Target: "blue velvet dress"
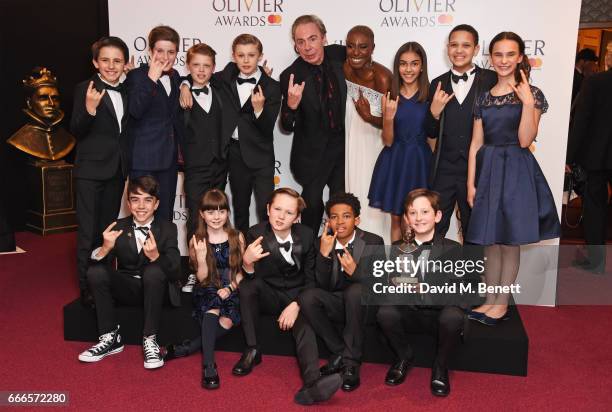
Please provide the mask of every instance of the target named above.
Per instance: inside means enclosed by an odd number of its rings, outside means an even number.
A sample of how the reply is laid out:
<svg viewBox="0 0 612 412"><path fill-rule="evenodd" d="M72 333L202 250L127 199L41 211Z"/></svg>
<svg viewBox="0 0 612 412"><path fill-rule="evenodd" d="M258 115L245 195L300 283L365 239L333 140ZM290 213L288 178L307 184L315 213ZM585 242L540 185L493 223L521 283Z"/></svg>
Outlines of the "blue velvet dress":
<svg viewBox="0 0 612 412"><path fill-rule="evenodd" d="M394 139L392 145L382 149L374 168L368 196L370 206L378 208L396 215L401 215L403 211L403 203L407 194L412 190L418 188L427 188L429 168L432 155L431 150L427 143L424 123L428 106L427 102L417 102L417 94L409 99L407 99L400 95L400 100L394 120Z"/></svg>
<svg viewBox="0 0 612 412"><path fill-rule="evenodd" d="M493 97L489 92L485 92L477 99L474 111L474 117L482 120L484 135L484 143L476 155L476 194L466 238L467 242L483 245L501 244L512 245L528 244L560 236L560 224L552 193L537 161L529 149L520 147L518 133L522 110L522 103L514 93ZM530 86L535 99L535 107L546 113L548 104L542 92L536 86Z"/></svg>
<svg viewBox="0 0 612 412"><path fill-rule="evenodd" d="M234 325L240 324L240 314L238 293L235 290L227 299L223 300L217 295L218 288L212 285L206 286L196 285L193 291L193 306L194 304L193 316L201 323L204 314L211 309L220 309L220 317L226 317L231 319ZM210 244L212 248L217 264L217 269L220 276L223 287L227 287L230 283L229 250L229 241L218 244Z"/></svg>

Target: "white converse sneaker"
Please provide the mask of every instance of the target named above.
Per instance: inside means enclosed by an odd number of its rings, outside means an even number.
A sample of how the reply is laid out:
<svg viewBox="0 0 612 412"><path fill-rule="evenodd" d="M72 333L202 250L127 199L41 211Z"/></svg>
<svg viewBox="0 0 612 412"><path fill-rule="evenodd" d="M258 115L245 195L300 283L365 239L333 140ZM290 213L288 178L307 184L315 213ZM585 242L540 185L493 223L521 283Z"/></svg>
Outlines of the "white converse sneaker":
<svg viewBox="0 0 612 412"><path fill-rule="evenodd" d="M190 293L193 291L193 287L195 286L196 282L197 279L195 274L190 274L188 278L187 282L181 289L183 292Z"/></svg>
<svg viewBox="0 0 612 412"><path fill-rule="evenodd" d="M145 337L144 336L143 341L144 369L153 369L162 367L164 365L164 361L162 356L160 352L160 348L156 340L155 334L151 336Z"/></svg>
<svg viewBox="0 0 612 412"><path fill-rule="evenodd" d="M119 325L116 329L99 337L99 343L98 343L87 350L79 354L78 359L83 362L97 362L107 356L121 352L124 348L119 331Z"/></svg>

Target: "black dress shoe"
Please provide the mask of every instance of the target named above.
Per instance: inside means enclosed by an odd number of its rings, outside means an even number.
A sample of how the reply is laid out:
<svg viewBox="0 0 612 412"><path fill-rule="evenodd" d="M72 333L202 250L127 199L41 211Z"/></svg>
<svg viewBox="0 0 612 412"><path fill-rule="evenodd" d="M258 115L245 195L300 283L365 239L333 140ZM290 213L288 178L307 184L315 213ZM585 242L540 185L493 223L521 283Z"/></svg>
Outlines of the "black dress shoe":
<svg viewBox="0 0 612 412"><path fill-rule="evenodd" d="M90 289L81 289L80 296L80 301L83 306L89 308L95 308L95 301L93 296L89 290Z"/></svg>
<svg viewBox="0 0 612 412"><path fill-rule="evenodd" d="M294 397L294 401L298 404L303 405L312 405L313 403L325 401L331 398L335 394L342 384L342 378L338 373L320 377L319 379L312 384L301 388Z"/></svg>
<svg viewBox="0 0 612 412"><path fill-rule="evenodd" d="M232 373L237 376L243 376L247 375L251 372L253 367L261 362L261 352L255 348L251 348L244 351L240 359L232 369Z"/></svg>
<svg viewBox="0 0 612 412"><path fill-rule="evenodd" d="M342 390L348 392L352 391L358 388L360 384L359 368L356 366L344 366L342 374Z"/></svg>
<svg viewBox="0 0 612 412"><path fill-rule="evenodd" d="M202 381L201 383L203 388L208 389L218 389L220 385L220 381L217 370L217 365L210 365L205 367L202 373Z"/></svg>
<svg viewBox="0 0 612 412"><path fill-rule="evenodd" d="M404 382L407 374L413 366L412 360L401 360L391 366L386 375L385 380L385 384L392 386L398 385Z"/></svg>
<svg viewBox="0 0 612 412"><path fill-rule="evenodd" d="M435 396L441 397L445 397L449 395L450 391L450 383L448 373L448 369L444 367L434 366L432 369L431 383L430 387L431 389L431 393Z"/></svg>
<svg viewBox="0 0 612 412"><path fill-rule="evenodd" d="M323 376L334 374L340 372L342 368L342 355L333 355L329 360L327 364L323 365L320 369L320 374Z"/></svg>

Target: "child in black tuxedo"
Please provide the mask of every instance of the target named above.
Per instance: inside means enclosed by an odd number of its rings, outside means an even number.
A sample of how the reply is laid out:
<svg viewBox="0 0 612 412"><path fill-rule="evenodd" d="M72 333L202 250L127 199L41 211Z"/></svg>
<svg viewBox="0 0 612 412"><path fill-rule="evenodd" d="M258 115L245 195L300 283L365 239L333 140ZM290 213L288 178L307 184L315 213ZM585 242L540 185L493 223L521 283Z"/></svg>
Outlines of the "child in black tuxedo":
<svg viewBox="0 0 612 412"><path fill-rule="evenodd" d="M128 171L128 144L126 130L128 116L127 109L127 94L121 80L127 65L129 51L127 46L119 37L103 37L92 45L93 63L98 72L89 79L77 85L75 91L75 98L71 123L71 130L78 140L74 171L76 194L76 210L78 222L77 245L77 270L82 303L88 305L92 304L93 299L87 287L86 273L89 262L89 256L93 248L100 245L102 231L118 216L125 181Z"/></svg>
<svg viewBox="0 0 612 412"><path fill-rule="evenodd" d="M128 305L140 305L144 307L143 350L145 369L160 368L164 363L156 338L159 327L161 312L166 293L174 306L180 306L180 291L178 285L180 274L180 255L177 245L177 229L175 224L161 219L154 219L153 215L159 204L159 184L150 176L143 176L130 181L128 185L128 206L132 215L110 224L103 233L103 244L91 252L91 259L95 262L87 269L87 279L89 287L94 297L100 338L98 343L79 355L79 360L86 362L97 362L105 357L123 351L123 345L115 315L114 307L116 302Z"/></svg>
<svg viewBox="0 0 612 412"><path fill-rule="evenodd" d="M274 188L274 170L275 162L273 140L273 131L280 108L281 96L279 83L268 75L265 68L258 65L263 55L263 46L258 38L250 34L241 34L235 38L232 44L232 54L233 62L228 63L222 71L214 74L213 83L220 88L223 105L223 117L222 152L228 156L229 176L235 227L245 234L249 227L249 210L252 196L254 192L259 222L266 220L266 203ZM181 98L185 106L192 106L193 97L187 90L187 86L182 86Z"/></svg>
<svg viewBox="0 0 612 412"><path fill-rule="evenodd" d="M431 393L436 396L447 396L450 392L450 384L447 365L448 359L452 351L459 342L465 319L465 312L459 306L449 305L439 305L424 293L414 293L417 305L381 305L376 318L397 358L397 362L389 369L384 382L392 386L402 384L413 363L413 352L409 342L409 329L418 325L437 337L437 355L432 369L431 384ZM414 249L411 253L414 261L441 260L457 259L461 251L458 243L436 234L436 225L442 218L442 212L440 208L440 197L437 193L427 189L416 189L408 193L404 205L404 219L415 238L409 242ZM453 274L447 275L434 271L421 270L417 275L419 283L434 283L445 284L457 279ZM404 241L397 241L389 259L393 262L399 254L398 250L405 246Z"/></svg>
<svg viewBox="0 0 612 412"><path fill-rule="evenodd" d="M361 205L359 201L353 194L340 192L332 195L324 207L329 219L318 242L319 246L316 261L316 287L304 290L299 296L300 316L304 318L306 328L311 328L325 343L332 354L330 361L319 370L318 363L319 354L314 333L311 342L304 342L305 348L298 355L305 386L295 397L296 403L309 404L321 400L321 382L317 382L319 375L330 376L342 372L342 390L351 392L360 385L359 371L364 337L364 322L366 315L366 306L362 306L362 295L364 284L372 275L372 260L384 260L384 241L380 236L359 229ZM339 335L333 323L341 323L345 326Z"/></svg>
<svg viewBox="0 0 612 412"><path fill-rule="evenodd" d="M314 234L309 228L297 222L306 204L295 190L288 188L281 188L274 191L268 204L268 221L259 223L249 229L246 239L247 247L243 256L243 271L245 275L239 289L241 319L247 346L242 356L233 369L233 375L242 376L249 374L254 366L261 362L261 354L258 344L257 330L260 311L278 316L279 329L288 330L293 328L300 309L296 298L304 288L312 287L314 283L315 254L314 249Z"/></svg>

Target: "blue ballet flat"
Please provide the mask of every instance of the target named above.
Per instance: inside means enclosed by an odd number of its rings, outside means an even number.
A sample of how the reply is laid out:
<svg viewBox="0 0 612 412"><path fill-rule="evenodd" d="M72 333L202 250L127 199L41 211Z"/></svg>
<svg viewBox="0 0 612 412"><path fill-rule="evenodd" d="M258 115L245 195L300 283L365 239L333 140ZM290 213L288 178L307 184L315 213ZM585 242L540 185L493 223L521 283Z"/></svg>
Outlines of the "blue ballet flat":
<svg viewBox="0 0 612 412"><path fill-rule="evenodd" d="M497 324L510 318L508 311L500 318L493 318L488 316L483 313L483 317L475 319L476 320L483 324L487 325L488 326L496 326Z"/></svg>
<svg viewBox="0 0 612 412"><path fill-rule="evenodd" d="M482 312L478 312L471 310L467 312L467 318L471 320L482 321L483 318L487 316Z"/></svg>

